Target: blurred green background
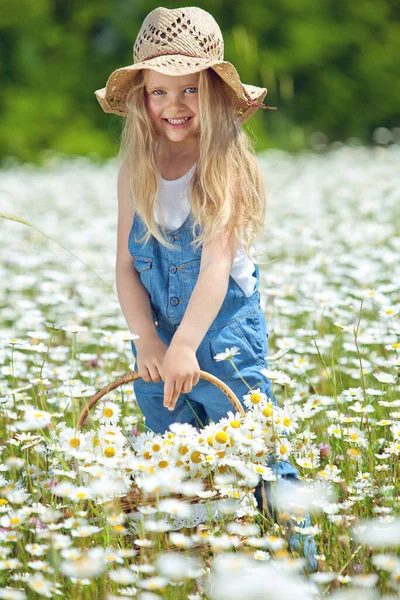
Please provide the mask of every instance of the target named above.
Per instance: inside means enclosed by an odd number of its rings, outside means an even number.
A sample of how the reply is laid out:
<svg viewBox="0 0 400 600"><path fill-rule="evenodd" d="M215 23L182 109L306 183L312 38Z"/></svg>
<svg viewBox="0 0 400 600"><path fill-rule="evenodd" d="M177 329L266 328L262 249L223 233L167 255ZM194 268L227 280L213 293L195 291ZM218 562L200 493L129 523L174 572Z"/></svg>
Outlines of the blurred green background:
<svg viewBox="0 0 400 600"><path fill-rule="evenodd" d="M271 147L294 151L306 148L323 149L337 143L389 143L398 140L400 129L400 2L387 0L198 0L197 5L211 13L220 25L225 40L225 58L235 65L243 82L268 87L266 104L278 107L277 111L260 111L244 126L254 138L258 152ZM132 63L132 47L144 16L161 3L151 0L0 0L0 163L15 161L39 163L53 151L68 155L88 155L99 160L116 155L123 117L103 113L93 91L105 86L108 77L115 69ZM182 4L165 0L161 6L176 8Z"/></svg>

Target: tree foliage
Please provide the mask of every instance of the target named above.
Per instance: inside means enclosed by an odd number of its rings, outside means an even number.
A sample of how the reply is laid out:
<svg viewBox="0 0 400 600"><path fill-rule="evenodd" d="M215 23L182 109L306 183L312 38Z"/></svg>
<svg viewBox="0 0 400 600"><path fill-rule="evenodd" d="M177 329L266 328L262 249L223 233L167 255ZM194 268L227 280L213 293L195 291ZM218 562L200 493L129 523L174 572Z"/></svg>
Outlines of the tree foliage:
<svg viewBox="0 0 400 600"><path fill-rule="evenodd" d="M308 147L312 132L323 132L330 142L356 136L364 143L369 143L376 127L399 127L400 83L398 64L400 52L400 3L393 0L356 0L325 0L319 3L312 0L200 0L197 5L212 13L221 27L225 42L225 58L235 65L243 82L268 87L266 103L278 107L278 111L260 111L245 125L257 140L257 150L271 146L294 150ZM160 3L150 0L18 0L14 3L0 0L0 112L0 159L12 155L21 160L38 161L51 149L68 154L95 154L103 158L115 154L121 127L121 117L103 113L94 95L94 90L103 87L112 70L132 63L132 46L145 15ZM162 6L174 8L176 3L166 0Z"/></svg>

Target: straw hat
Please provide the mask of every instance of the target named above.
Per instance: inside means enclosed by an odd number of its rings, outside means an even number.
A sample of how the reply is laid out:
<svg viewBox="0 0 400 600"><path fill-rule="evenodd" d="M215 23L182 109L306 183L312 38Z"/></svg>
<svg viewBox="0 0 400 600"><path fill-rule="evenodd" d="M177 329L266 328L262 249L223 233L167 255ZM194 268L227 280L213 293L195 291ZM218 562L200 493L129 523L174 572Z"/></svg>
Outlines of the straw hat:
<svg viewBox="0 0 400 600"><path fill-rule="evenodd" d="M211 14L198 7L188 7L173 9L159 7L150 12L144 20L133 46L133 64L116 70L109 76L106 86L94 92L104 112L127 116L126 97L136 72L140 69L151 69L167 75L182 75L201 71L211 67L220 77L231 101L233 110L243 124L260 108L274 110L277 108L264 105L262 101L267 94L267 89L242 83L234 66L223 59L224 43L220 28Z"/></svg>

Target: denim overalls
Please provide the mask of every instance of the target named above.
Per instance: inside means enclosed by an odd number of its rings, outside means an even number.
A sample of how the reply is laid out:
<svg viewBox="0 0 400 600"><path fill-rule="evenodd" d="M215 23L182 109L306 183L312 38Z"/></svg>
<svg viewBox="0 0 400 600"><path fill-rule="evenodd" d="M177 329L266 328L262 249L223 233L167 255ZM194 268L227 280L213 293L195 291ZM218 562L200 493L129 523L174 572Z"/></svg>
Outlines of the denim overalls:
<svg viewBox="0 0 400 600"><path fill-rule="evenodd" d="M259 371L262 367L267 368L268 338L265 316L260 304L259 283L259 266L255 264L256 285L252 295L248 297L231 275L227 292L218 314L209 328L196 352L196 356L201 370L207 371L220 379L229 386L243 404L243 395L249 393L249 388L258 388L277 404L277 400L271 389L271 381ZM191 210L184 222L177 230L166 230L168 241L174 244L174 250L169 250L163 246L152 236L145 246L136 241L145 234L145 226L136 212L132 225L128 242L129 253L135 258L134 267L139 272L141 281L150 296L153 320L159 337L168 347L183 317L200 272L201 246L196 252L191 245L193 216ZM146 382L139 378L133 384L136 400L146 419L146 426L155 433L164 433L172 422L187 422L199 428L209 423L210 417L215 423L234 409L224 393L211 383L201 378L188 394L181 393L172 412L163 406L164 382ZM285 478L282 482L287 486L298 477L298 471L288 462L270 460L269 465L274 471ZM241 351L232 358L240 375L228 360L216 361L214 355L236 345ZM266 488L269 508L271 513L269 482L261 482L256 489L256 498L260 511L262 507L261 488ZM315 544L305 539L305 551L312 557L315 552ZM292 535L290 546L297 547L299 536ZM136 360L138 355L132 340L131 345Z"/></svg>
<svg viewBox="0 0 400 600"><path fill-rule="evenodd" d="M265 316L260 304L259 283L259 266L255 264L256 285L252 295L248 297L234 279L230 275L227 293L218 313L195 353L201 370L207 371L220 379L231 388L241 402L251 388L258 388L276 403L276 399L271 390L271 381L259 371L262 367L267 368L268 338ZM185 222L176 230L166 230L168 241L174 244L174 250L168 250L152 236L146 246L136 241L145 234L145 226L139 215L135 214L128 241L129 252L135 258L134 267L139 272L141 281L150 296L153 320L159 337L168 347L182 319L199 275L201 255L201 247L196 250L191 246L193 214L190 210ZM139 406L146 418L146 426L155 433L164 433L172 422L187 422L199 428L209 423L209 418L216 422L235 409L224 393L211 383L201 378L188 394L181 393L172 412L163 406L164 382L149 382L139 379L134 382L134 391ZM239 347L241 351L232 358L240 374L234 368L229 360L215 361L214 356L233 346ZM297 473L295 469L286 463L280 463L279 472ZM137 358L136 347L131 341L133 355Z"/></svg>

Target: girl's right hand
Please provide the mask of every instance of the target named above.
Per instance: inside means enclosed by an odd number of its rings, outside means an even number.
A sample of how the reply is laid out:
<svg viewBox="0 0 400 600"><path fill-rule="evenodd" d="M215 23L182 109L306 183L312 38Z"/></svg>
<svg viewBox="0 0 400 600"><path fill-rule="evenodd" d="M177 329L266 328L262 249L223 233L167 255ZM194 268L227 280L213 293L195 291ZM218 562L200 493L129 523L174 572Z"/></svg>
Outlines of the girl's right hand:
<svg viewBox="0 0 400 600"><path fill-rule="evenodd" d="M157 336L153 338L149 339L142 345L136 344L137 356L137 370L140 376L144 381L148 382L152 381L157 383L162 379L164 382L163 373L163 363L164 357L169 347Z"/></svg>

